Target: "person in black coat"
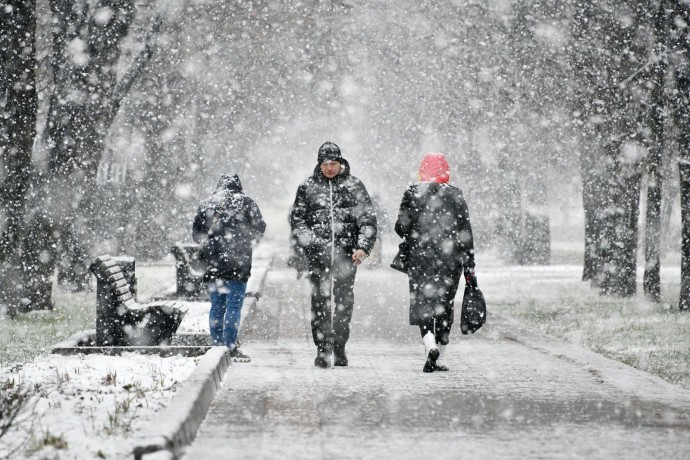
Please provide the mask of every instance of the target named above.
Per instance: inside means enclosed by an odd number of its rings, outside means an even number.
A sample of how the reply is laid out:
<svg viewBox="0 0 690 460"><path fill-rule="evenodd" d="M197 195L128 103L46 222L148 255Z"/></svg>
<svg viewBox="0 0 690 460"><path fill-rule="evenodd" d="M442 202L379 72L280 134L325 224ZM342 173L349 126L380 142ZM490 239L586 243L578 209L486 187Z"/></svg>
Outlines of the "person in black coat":
<svg viewBox="0 0 690 460"><path fill-rule="evenodd" d="M349 163L344 159L338 146L331 142L326 142L319 148L316 166L312 175L299 186L290 214L291 237L299 255L305 259L311 287L311 323L313 339L317 349L316 367L329 367L332 354L335 354L334 366L347 366L348 362L344 348L349 338L354 299L354 284L357 267L370 252L376 240L377 228L376 217L367 189L359 179L351 175ZM335 301L335 308L331 311L331 292Z"/></svg>
<svg viewBox="0 0 690 460"><path fill-rule="evenodd" d="M448 371L444 358L454 317L454 299L457 292L460 278L463 272L468 283L476 285L473 239L468 207L460 189L448 183L450 176L449 164L441 153L431 153L425 155L420 165L419 173L420 181L408 187L403 196L395 228L396 232L403 240L405 267L409 277L410 302L409 324L419 326L425 347L426 360L423 372Z"/></svg>
<svg viewBox="0 0 690 460"><path fill-rule="evenodd" d="M237 339L242 306L251 269L253 247L263 236L266 226L259 208L251 198L244 194L239 177L235 174L223 174L214 193L200 204L192 226L194 241L200 245L200 259L208 266L203 277L207 281L211 306L209 317L210 331L213 345L225 345L229 349L233 361L248 363L251 359L238 348Z"/></svg>

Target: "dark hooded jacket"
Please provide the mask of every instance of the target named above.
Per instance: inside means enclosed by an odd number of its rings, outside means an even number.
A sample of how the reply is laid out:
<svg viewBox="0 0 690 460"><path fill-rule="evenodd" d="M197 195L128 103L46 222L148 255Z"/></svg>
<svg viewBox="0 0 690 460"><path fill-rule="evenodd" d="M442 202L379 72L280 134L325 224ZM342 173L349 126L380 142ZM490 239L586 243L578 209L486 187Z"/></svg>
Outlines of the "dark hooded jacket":
<svg viewBox="0 0 690 460"><path fill-rule="evenodd" d="M266 225L259 209L255 202L243 192L239 177L235 174L223 174L214 193L201 203L193 223L193 240L201 246L200 257L207 265L206 280L219 279L246 281L250 278L252 259L252 248L263 236Z"/></svg>
<svg viewBox="0 0 690 460"><path fill-rule="evenodd" d="M339 158L341 165L341 172L331 179L324 176L318 164L315 168L313 174L299 186L290 215L290 220L293 242L299 253L305 256L309 269L322 268L332 265L334 258L350 258L355 249L361 249L369 255L376 239L377 229L376 216L368 193L363 183L357 178L351 175L349 164L345 159Z"/></svg>

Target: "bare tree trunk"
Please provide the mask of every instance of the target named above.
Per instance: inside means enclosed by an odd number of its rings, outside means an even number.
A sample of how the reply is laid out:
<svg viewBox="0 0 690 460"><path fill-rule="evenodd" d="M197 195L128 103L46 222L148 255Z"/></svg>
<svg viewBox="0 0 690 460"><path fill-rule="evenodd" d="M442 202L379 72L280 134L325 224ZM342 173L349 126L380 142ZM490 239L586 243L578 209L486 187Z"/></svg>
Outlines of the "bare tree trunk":
<svg viewBox="0 0 690 460"><path fill-rule="evenodd" d="M630 297L636 293L636 264L641 173L639 162L629 162L623 161L628 156L623 154L621 141L611 141L607 148L607 181L606 194L607 200L604 210L604 228L600 247L601 267L601 281L599 286L602 294Z"/></svg>
<svg viewBox="0 0 690 460"><path fill-rule="evenodd" d="M676 88L675 94L670 100L671 111L674 115L675 124L678 130L678 159L681 221L681 273L679 303L679 309L685 311L690 310L690 96L690 69L687 64L690 57L690 38L687 34L687 25L690 21L690 5L680 0L665 2L661 6L667 6L670 21L668 29L670 49L686 61L674 68Z"/></svg>
<svg viewBox="0 0 690 460"><path fill-rule="evenodd" d="M664 144L664 89L665 65L660 64L655 69L655 86L652 96L652 102L650 123L651 139L647 160L647 201L645 235L645 265L643 281L644 294L651 300L657 302L661 301L660 256L661 226L662 192L663 186L662 163L662 155Z"/></svg>
<svg viewBox="0 0 690 460"><path fill-rule="evenodd" d="M683 137L687 138L682 142L682 153L685 158L680 160L679 165L680 191L681 212L682 226L681 261L681 282L679 304L679 309L687 311L690 310L690 157L690 133L686 133Z"/></svg>
<svg viewBox="0 0 690 460"><path fill-rule="evenodd" d="M604 183L603 176L598 170L601 166L601 159L596 156L597 149L590 145L585 147L582 152L580 165L583 188L582 195L585 219L584 238L584 259L582 281L589 281L596 287L599 281L597 277L601 269L601 262L598 257L602 231L601 211L603 207L603 199L604 194L603 187Z"/></svg>
<svg viewBox="0 0 690 460"><path fill-rule="evenodd" d="M24 215L31 171L31 160L33 143L36 133L37 98L36 81L36 17L34 1L10 0L0 10L0 102L0 108L4 113L4 121L0 126L0 177L2 181L0 189L0 200L2 204L0 216L4 216L5 220L0 239L0 311L4 303L9 314L13 316L18 305L18 287L21 286L19 266L20 254L20 243L24 226Z"/></svg>
<svg viewBox="0 0 690 460"><path fill-rule="evenodd" d="M637 291L637 284L636 279L639 230L639 221L642 171L642 162L634 162L623 165L621 178L623 186L621 200L624 211L623 217L622 238L621 265L622 269L619 274L620 295L628 297L635 295Z"/></svg>
<svg viewBox="0 0 690 460"><path fill-rule="evenodd" d="M582 147L580 157L580 169L582 181L582 198L585 217L584 228L584 255L582 281L589 281L595 286L598 282L597 276L600 272L599 247L601 239L601 222L599 214L602 208L603 182L599 171L602 167L600 148L601 140L600 126L591 123L592 116L597 115L591 101L596 97L597 75L594 71L597 67L591 23L596 16L591 0L575 0L573 6L573 42L569 55L571 69L580 85L576 85L573 111L576 115L575 122L579 125L581 133L580 142Z"/></svg>
<svg viewBox="0 0 690 460"><path fill-rule="evenodd" d="M690 103L687 98L681 98L676 108L679 121L678 125L679 131L679 177L682 232L681 253L681 281L679 305L680 310L690 311L690 107L686 104ZM682 94L686 94L690 89L690 75L680 75L678 79L678 88Z"/></svg>
<svg viewBox="0 0 690 460"><path fill-rule="evenodd" d="M47 273L51 273L60 264L63 279L71 282L76 289L86 288L88 277L87 263L88 249L92 243L93 198L96 194L96 175L102 157L105 139L121 103L133 81L151 56L151 35L141 56L119 82L116 78L116 67L120 54L120 45L134 19L134 0L98 0L91 10L92 3L85 1L50 0L53 21L53 51L51 63L55 90L51 96L44 142L48 150L47 167L42 181L37 183L31 222L47 231L31 235L34 240L26 241L27 259L44 261L40 276L36 276L28 269L24 271L25 287L28 293L40 291L33 285L42 286ZM49 303L43 297L32 300L29 308L51 308ZM160 25L158 17L152 36ZM45 261L45 254L51 254L50 260ZM57 251L51 251L53 245L57 245Z"/></svg>
<svg viewBox="0 0 690 460"><path fill-rule="evenodd" d="M661 60L652 69L650 83L654 85L650 95L651 103L649 118L650 135L647 162L647 201L645 235L645 265L643 281L644 292L648 299L657 302L661 300L660 258L663 178L663 157L665 133L665 119L664 112L666 107L665 92L666 69L667 65L665 60ZM656 43L654 54L658 56L662 55L665 49L666 43L665 37L667 33L667 17L665 1L661 1L654 16Z"/></svg>

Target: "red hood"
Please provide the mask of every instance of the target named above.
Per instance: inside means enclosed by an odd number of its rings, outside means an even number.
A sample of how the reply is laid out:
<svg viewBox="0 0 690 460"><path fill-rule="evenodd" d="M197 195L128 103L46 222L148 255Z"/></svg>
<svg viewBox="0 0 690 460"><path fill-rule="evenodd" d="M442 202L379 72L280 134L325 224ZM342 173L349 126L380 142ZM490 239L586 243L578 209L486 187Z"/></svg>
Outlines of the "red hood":
<svg viewBox="0 0 690 460"><path fill-rule="evenodd" d="M450 166L442 153L426 153L424 156L420 164L419 171L419 179L424 182L430 182L445 183L449 182L450 176Z"/></svg>

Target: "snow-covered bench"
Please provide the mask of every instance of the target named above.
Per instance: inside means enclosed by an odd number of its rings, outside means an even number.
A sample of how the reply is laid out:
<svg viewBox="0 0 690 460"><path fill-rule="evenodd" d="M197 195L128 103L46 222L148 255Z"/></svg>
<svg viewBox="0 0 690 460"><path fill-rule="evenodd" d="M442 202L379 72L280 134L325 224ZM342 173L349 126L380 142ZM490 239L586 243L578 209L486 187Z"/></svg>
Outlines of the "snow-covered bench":
<svg viewBox="0 0 690 460"><path fill-rule="evenodd" d="M133 258L114 258L108 255L101 255L93 262L90 268L97 280L97 301L96 346L153 346L168 343L179 326L188 309L184 304L169 301L159 301L141 304L136 301L132 286L135 282Z"/></svg>
<svg viewBox="0 0 690 460"><path fill-rule="evenodd" d="M202 279L204 272L202 265L198 258L199 252L199 245L192 243L185 243L177 242L169 249L175 258L176 264L176 295L189 300L196 299L207 293Z"/></svg>

